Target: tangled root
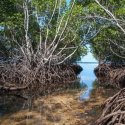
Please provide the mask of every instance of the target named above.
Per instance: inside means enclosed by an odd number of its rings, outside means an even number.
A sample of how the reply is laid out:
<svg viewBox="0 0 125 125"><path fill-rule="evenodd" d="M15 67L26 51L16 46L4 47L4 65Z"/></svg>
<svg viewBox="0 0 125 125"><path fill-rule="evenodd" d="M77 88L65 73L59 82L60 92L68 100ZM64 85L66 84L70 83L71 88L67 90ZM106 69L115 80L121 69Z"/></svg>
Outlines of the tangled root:
<svg viewBox="0 0 125 125"><path fill-rule="evenodd" d="M96 122L95 124L98 125L124 125L125 123L125 89L120 90L117 94L116 94L112 97L111 97L108 99L106 101L103 106L104 106L103 112L101 116Z"/></svg>
<svg viewBox="0 0 125 125"><path fill-rule="evenodd" d="M125 67L123 66L124 67L116 66L116 67L106 64L102 64L100 65L97 67L96 67L94 71L96 76L97 76L98 79L100 83L105 84L109 84L113 86L118 88L122 88L125 87Z"/></svg>
<svg viewBox="0 0 125 125"><path fill-rule="evenodd" d="M13 93L18 92L18 93L24 90L24 93L27 94L38 94L40 93L44 94L52 92L52 91L56 91L58 88L62 88L70 86L71 84L72 83L76 81L76 75L72 68L70 66L64 65L38 65L35 67L30 67L32 66L24 62L21 62L17 64L1 64L0 67L0 93Z"/></svg>

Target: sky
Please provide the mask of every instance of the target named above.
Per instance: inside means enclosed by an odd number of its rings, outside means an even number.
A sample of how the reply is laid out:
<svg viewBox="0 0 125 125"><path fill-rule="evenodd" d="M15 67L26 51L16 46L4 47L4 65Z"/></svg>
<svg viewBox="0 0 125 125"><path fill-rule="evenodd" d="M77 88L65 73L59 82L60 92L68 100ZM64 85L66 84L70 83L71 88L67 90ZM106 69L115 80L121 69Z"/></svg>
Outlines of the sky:
<svg viewBox="0 0 125 125"><path fill-rule="evenodd" d="M70 0L66 0L67 2L68 5L70 2Z"/></svg>
<svg viewBox="0 0 125 125"><path fill-rule="evenodd" d="M89 53L85 56L81 58L81 62L97 62L97 61L93 56L91 52L87 52Z"/></svg>
<svg viewBox="0 0 125 125"><path fill-rule="evenodd" d="M88 50L88 52L86 56L82 57L81 58L81 62L98 62L94 57L92 53L91 52L90 45L89 44L87 45L86 46Z"/></svg>

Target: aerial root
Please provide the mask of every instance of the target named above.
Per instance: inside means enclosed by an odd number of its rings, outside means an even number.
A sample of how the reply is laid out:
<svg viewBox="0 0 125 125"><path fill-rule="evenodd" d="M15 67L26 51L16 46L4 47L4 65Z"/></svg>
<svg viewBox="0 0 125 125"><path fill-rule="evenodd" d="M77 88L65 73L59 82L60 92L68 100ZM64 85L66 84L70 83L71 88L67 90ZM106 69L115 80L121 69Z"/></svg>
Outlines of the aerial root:
<svg viewBox="0 0 125 125"><path fill-rule="evenodd" d="M122 88L125 87L125 66L120 65L122 66L117 65L119 66L114 66L107 64L101 64L97 67L96 67L94 71L96 76L97 76L98 79L101 84L109 84L118 88Z"/></svg>
<svg viewBox="0 0 125 125"><path fill-rule="evenodd" d="M15 65L13 64L1 64L0 69L0 93L7 93L24 92L25 94L30 92L31 93L36 94L36 95L40 93L45 94L58 90L60 88L71 86L72 83L76 81L76 75L72 68L70 66L64 65L43 65L35 67L31 67L22 62L20 63Z"/></svg>
<svg viewBox="0 0 125 125"><path fill-rule="evenodd" d="M116 94L112 97L108 98L104 104L103 105L104 108L101 116L96 122L96 125L121 125L125 124L125 89L120 90L117 94Z"/></svg>

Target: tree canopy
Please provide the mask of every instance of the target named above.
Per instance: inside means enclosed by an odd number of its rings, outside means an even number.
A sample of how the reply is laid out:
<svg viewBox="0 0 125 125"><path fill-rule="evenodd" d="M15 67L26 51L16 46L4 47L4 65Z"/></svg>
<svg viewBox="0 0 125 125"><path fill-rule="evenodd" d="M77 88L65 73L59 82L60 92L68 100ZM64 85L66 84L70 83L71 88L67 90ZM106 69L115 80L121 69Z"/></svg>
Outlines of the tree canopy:
<svg viewBox="0 0 125 125"><path fill-rule="evenodd" d="M54 0L48 0L44 1L40 0L31 0L33 1L29 1L28 5L29 13L29 28L28 35L32 42L32 45L34 49L35 52L36 50L37 45L41 39L43 43L46 39L47 32L48 32L47 41L48 46L53 40L56 34L59 27L60 27L59 31L57 35L57 39L59 39L61 33L66 23L68 23L66 27L62 36L62 41L58 48L62 47L62 48L66 45L70 48L72 48L78 46L78 48L71 60L76 60L80 58L80 56L85 55L86 53L86 49L84 46L80 46L81 40L79 32L80 32L80 28L82 23L82 20L78 18L79 14L82 13L82 7L81 5L77 5L75 4L71 12L70 8L71 10L71 5L67 5L66 0L58 1L59 0L52 1ZM16 42L22 46L24 42L23 42L25 38L24 23L24 13L23 6L24 6L22 1L12 0L8 0L10 1L1 1L1 7L0 12L2 16L0 23L1 28L0 32L1 40L0 38L1 46L0 46L2 53L7 56L12 56L13 50L14 52L17 48L18 50L18 44L17 46ZM65 54L69 54L74 50L72 49L66 49ZM41 33L41 37L40 39L40 35ZM61 21L61 26L60 24Z"/></svg>
<svg viewBox="0 0 125 125"><path fill-rule="evenodd" d="M91 48L93 53L96 58L96 59L101 60L108 62L124 62L125 58L125 53L124 30L124 26L125 8L124 10L125 1L123 0L119 1L115 0L104 1L100 0L90 0L92 1L87 0L81 1L77 0L77 4L81 4L83 6L84 10L84 11L81 17L84 21L88 22L85 24L89 25L87 29L86 27L87 31L89 29L90 31L88 35L88 43L91 44ZM94 34L95 32L95 37L92 37L92 40L91 38L91 34ZM84 28L83 31L85 31Z"/></svg>
<svg viewBox="0 0 125 125"><path fill-rule="evenodd" d="M57 0L32 0L28 2L29 18L29 26L28 35L31 40L31 43L33 47L34 51L36 51L37 45L41 40L43 44L46 40L46 34L47 36L47 44L49 45L54 39L56 34L56 42L59 39L65 25L67 23L66 27L62 36L62 42L58 45L57 50L58 52L58 48L63 48L66 44L69 49L65 49L62 53L67 55L73 51L72 47L73 48L78 47L77 50L71 60L73 61L78 60L80 56L85 55L87 51L85 45L90 43L91 49L95 57L99 60L103 60L109 62L115 62L119 61L124 62L124 58L125 53L124 34L120 28L117 24L121 25L124 29L124 25L125 7L124 9L125 1L123 0L119 1L115 0L104 1L100 0L100 4L112 13L113 13L117 20L114 20L104 9L100 7L96 0L76 0L72 10L71 9L72 4L73 0L68 5L66 0L59 1ZM18 47L17 43L22 46L24 43L25 38L24 21L24 8L23 1L19 0L2 0L0 3L0 16L1 14L0 23L0 51L1 55L12 56L14 52L17 52L19 45ZM61 21L61 26L60 24ZM59 32L58 30L59 27Z"/></svg>

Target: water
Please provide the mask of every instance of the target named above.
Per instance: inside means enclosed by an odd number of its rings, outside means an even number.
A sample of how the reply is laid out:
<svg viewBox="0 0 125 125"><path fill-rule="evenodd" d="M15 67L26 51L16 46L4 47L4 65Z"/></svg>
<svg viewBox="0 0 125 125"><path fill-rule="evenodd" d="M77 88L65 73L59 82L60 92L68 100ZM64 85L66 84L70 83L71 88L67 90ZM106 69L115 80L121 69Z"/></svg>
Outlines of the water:
<svg viewBox="0 0 125 125"><path fill-rule="evenodd" d="M98 64L96 61L95 63L91 62L86 63L84 62L78 62L78 63L83 69L83 71L79 74L81 86L85 86L86 84L86 91L83 91L80 96L80 100L82 100L83 101L78 101L79 93L79 89L74 91L68 92L70 91L63 92L58 94L58 93L53 94L45 97L41 97L34 100L32 106L30 106L31 102L29 100L25 100L19 99L15 97L9 97L9 101L8 98L4 98L0 103L3 103L3 107L1 104L0 107L0 125L11 125L9 124L14 125L16 124L21 125L43 125L44 123L47 125L52 125L57 123L56 119L55 121L50 121L57 118L61 119L57 122L61 125L66 123L76 125L76 121L78 121L78 117L79 117L79 121L82 121L78 124L82 123L83 125L89 124L91 122L92 124L94 119L94 122L96 118L99 117L99 114L102 110L98 108L104 101L106 99L110 96L112 96L115 91L110 89L106 90L105 88L104 92L102 87L101 91L94 87L96 78L93 71L94 69ZM87 123L83 123L83 120L87 121ZM84 100L88 100L87 103ZM94 117L93 120L92 121L92 117Z"/></svg>
<svg viewBox="0 0 125 125"><path fill-rule="evenodd" d="M80 100L86 100L90 98L91 91L93 88L93 84L96 79L96 76L94 75L94 71L93 73L95 67L97 67L98 63L93 63L89 62L87 63L81 63L83 62L79 63L81 62L77 63L83 68L83 70L80 74L80 76L79 74L81 86L85 86L86 84L86 89L80 96Z"/></svg>

